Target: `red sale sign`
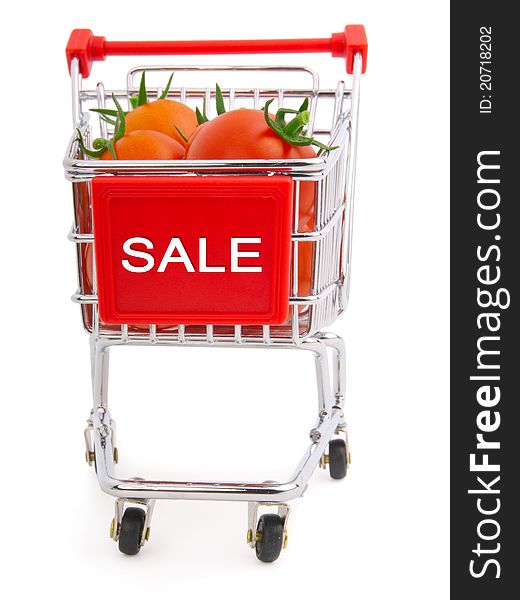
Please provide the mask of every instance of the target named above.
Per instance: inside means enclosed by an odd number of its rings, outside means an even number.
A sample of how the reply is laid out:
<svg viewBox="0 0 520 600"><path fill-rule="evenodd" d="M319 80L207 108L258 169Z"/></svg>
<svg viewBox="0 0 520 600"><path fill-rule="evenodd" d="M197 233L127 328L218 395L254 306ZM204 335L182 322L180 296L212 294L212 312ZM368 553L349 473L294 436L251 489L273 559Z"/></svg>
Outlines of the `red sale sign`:
<svg viewBox="0 0 520 600"><path fill-rule="evenodd" d="M95 178L92 182L95 248L100 317L105 323L169 324L280 324L288 317L293 185L287 176L196 176L155 177L117 176Z"/></svg>

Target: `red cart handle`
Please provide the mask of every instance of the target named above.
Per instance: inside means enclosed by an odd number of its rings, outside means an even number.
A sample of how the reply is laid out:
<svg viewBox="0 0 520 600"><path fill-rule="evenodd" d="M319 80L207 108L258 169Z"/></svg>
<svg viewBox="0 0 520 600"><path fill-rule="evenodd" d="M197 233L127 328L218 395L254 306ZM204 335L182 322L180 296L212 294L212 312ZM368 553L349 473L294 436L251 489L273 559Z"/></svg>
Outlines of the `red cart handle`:
<svg viewBox="0 0 520 600"><path fill-rule="evenodd" d="M72 59L78 58L80 74L85 78L89 76L93 62L103 60L110 55L184 55L286 53L301 53L330 52L333 57L343 57L346 61L347 73L352 74L355 54L360 53L362 57L362 73L366 70L368 45L364 25L347 25L342 33L333 33L330 38L312 39L246 40L227 41L223 40L201 41L107 41L103 36L95 36L90 29L76 29L72 31L66 49L69 72Z"/></svg>

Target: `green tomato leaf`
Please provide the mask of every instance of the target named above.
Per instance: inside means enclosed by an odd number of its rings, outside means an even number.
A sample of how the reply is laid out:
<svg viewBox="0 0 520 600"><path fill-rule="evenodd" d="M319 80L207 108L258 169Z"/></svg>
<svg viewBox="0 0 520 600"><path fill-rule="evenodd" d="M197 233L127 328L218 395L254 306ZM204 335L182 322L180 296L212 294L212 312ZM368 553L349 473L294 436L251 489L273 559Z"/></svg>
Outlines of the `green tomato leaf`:
<svg viewBox="0 0 520 600"><path fill-rule="evenodd" d="M124 136L126 128L125 118L125 114L119 102L114 94L112 94L112 98L117 109L117 121L115 126L116 128L113 139L113 143L117 142L120 138Z"/></svg>
<svg viewBox="0 0 520 600"><path fill-rule="evenodd" d="M198 107L195 109L197 121L199 126L208 121L208 118L205 116L206 115L201 113Z"/></svg>
<svg viewBox="0 0 520 600"><path fill-rule="evenodd" d="M168 81L166 86L161 95L159 99L166 99L169 91L174 73L172 73Z"/></svg>
<svg viewBox="0 0 520 600"><path fill-rule="evenodd" d="M307 111L308 110L309 102L308 98L306 97L303 102L298 111L299 112Z"/></svg>
<svg viewBox="0 0 520 600"><path fill-rule="evenodd" d="M145 79L145 72L143 71L142 73L139 91L137 99L137 107L145 104L148 102L146 86Z"/></svg>
<svg viewBox="0 0 520 600"><path fill-rule="evenodd" d="M117 125L117 121L108 117L104 115L100 115L100 118L105 122L115 127Z"/></svg>
<svg viewBox="0 0 520 600"><path fill-rule="evenodd" d="M281 129L277 122L272 120L269 114L269 107L274 100L275 99L269 99L265 104L263 109L264 115L265 120L269 127L279 135L283 134L283 129Z"/></svg>
<svg viewBox="0 0 520 600"><path fill-rule="evenodd" d="M216 102L216 107L217 113L218 115L222 114L226 112L225 106L222 93L220 86L216 84L215 98Z"/></svg>
<svg viewBox="0 0 520 600"><path fill-rule="evenodd" d="M282 130L285 126L285 115L288 114L297 114L298 112L297 110L285 108L279 108L276 114L275 121L278 127L282 128Z"/></svg>
<svg viewBox="0 0 520 600"><path fill-rule="evenodd" d="M109 116L117 116L117 110L104 108L93 108L89 111L98 113L102 115Z"/></svg>
<svg viewBox="0 0 520 600"><path fill-rule="evenodd" d="M188 139L176 125L175 124L175 128L183 140L187 143L188 143Z"/></svg>
<svg viewBox="0 0 520 600"><path fill-rule="evenodd" d="M107 148L112 156L114 160L117 160L117 157L114 146L112 141L110 139L107 144Z"/></svg>

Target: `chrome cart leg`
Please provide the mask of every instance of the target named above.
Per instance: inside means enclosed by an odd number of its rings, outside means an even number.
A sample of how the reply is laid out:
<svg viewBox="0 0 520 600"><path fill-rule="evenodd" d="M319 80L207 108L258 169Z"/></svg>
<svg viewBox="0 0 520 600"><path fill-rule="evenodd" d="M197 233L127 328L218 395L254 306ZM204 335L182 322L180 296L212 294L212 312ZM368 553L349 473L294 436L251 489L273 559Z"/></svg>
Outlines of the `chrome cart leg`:
<svg viewBox="0 0 520 600"><path fill-rule="evenodd" d="M333 382L335 401L336 405L343 409L345 404L346 384L346 356L344 340L336 334L329 332L320 334L319 339L329 348L333 349Z"/></svg>
<svg viewBox="0 0 520 600"><path fill-rule="evenodd" d="M315 355L315 360L317 383L319 409L320 415L323 413L330 414L333 404L330 387L329 360L326 345L319 341L312 344Z"/></svg>
<svg viewBox="0 0 520 600"><path fill-rule="evenodd" d="M324 469L328 469L332 478L337 479L341 479L345 477L349 466L351 462L351 455L349 447L347 425L344 416L344 412L346 388L346 360L345 345L343 339L334 333L328 332L321 333L316 337L328 348L332 349L333 353L333 381L334 407L340 409L341 418L334 432L334 438L329 441L327 450L320 459L320 467Z"/></svg>
<svg viewBox="0 0 520 600"><path fill-rule="evenodd" d="M288 543L288 522L290 511L289 505L284 503L254 502L248 502L248 521L247 542L251 548L254 548L258 559L263 562L273 562L279 557L281 550L286 548ZM278 509L276 513L268 513L262 514L258 519L258 511L261 506Z"/></svg>
<svg viewBox="0 0 520 600"><path fill-rule="evenodd" d="M93 402L94 409L100 406L106 408L108 403L108 388L109 366L109 356L110 346L107 344L92 336L90 341L91 347L91 370L92 380Z"/></svg>
<svg viewBox="0 0 520 600"><path fill-rule="evenodd" d="M128 500L121 498L117 498L115 502L115 514L110 527L110 536L113 541L118 542L119 549L123 554L133 555L137 554L142 546L149 540L150 534L151 519L155 505L155 500L145 499L131 499L132 506L124 507Z"/></svg>
<svg viewBox="0 0 520 600"><path fill-rule="evenodd" d="M101 408L107 411L108 403L109 354L109 346L101 342L92 335L90 343L91 351L91 368L93 399L93 407L84 432L86 448L86 460L90 467L95 461L95 452L93 434L94 433L92 416L96 410ZM116 444L116 424L113 419L109 419L108 425L110 432L110 438L114 463L118 464L119 454Z"/></svg>

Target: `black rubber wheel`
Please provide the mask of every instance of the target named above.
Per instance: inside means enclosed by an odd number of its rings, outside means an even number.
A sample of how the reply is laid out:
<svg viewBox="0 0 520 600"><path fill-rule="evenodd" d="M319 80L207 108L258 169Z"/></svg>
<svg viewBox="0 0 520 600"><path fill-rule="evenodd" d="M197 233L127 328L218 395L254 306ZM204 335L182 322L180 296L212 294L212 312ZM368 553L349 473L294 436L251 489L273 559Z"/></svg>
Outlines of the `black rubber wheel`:
<svg viewBox="0 0 520 600"><path fill-rule="evenodd" d="M334 439L329 442L329 470L330 476L334 479L344 479L347 473L347 452L345 439Z"/></svg>
<svg viewBox="0 0 520 600"><path fill-rule="evenodd" d="M130 507L125 510L121 521L119 537L119 550L123 553L129 555L135 555L139 552L141 539L145 521L145 512L143 509L135 507Z"/></svg>
<svg viewBox="0 0 520 600"><path fill-rule="evenodd" d="M257 527L258 538L255 545L256 555L259 560L267 563L274 562L279 556L283 545L284 527L282 518L277 514L264 514L259 519Z"/></svg>

